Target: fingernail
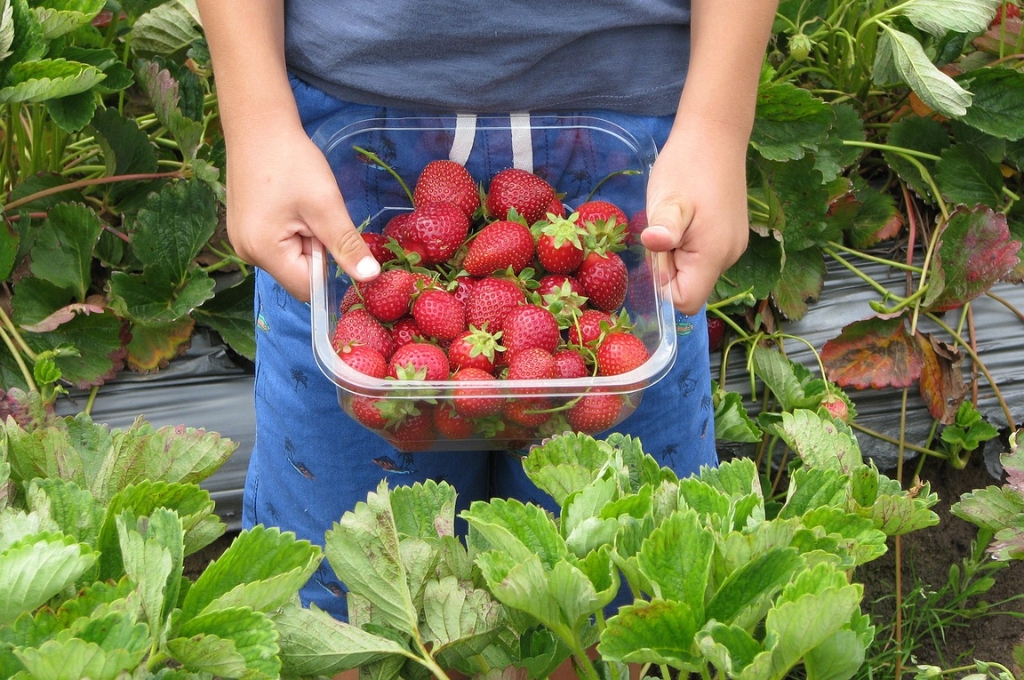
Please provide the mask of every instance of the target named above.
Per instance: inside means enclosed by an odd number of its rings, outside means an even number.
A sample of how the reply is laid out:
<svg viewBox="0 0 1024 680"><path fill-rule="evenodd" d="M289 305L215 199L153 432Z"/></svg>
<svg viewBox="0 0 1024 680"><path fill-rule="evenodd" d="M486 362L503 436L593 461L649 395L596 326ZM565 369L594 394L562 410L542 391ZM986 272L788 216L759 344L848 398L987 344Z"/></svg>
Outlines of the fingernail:
<svg viewBox="0 0 1024 680"><path fill-rule="evenodd" d="M380 266L377 260L371 256L365 256L356 264L356 274L361 279L369 279L375 277L380 271Z"/></svg>
<svg viewBox="0 0 1024 680"><path fill-rule="evenodd" d="M650 225L645 227L644 231L659 231L668 234L669 232L668 228L660 225Z"/></svg>

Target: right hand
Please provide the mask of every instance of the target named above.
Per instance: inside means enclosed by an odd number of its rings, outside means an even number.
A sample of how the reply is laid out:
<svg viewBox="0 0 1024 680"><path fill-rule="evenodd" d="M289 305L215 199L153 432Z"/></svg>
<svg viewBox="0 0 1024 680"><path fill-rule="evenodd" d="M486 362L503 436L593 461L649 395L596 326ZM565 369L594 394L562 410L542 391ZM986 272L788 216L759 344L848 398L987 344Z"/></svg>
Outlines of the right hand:
<svg viewBox="0 0 1024 680"><path fill-rule="evenodd" d="M324 156L299 125L283 125L278 128L259 128L250 134L236 136L228 148L227 199L227 228L229 239L239 257L267 272L293 296L302 301L310 300L310 255L313 238L323 244L345 272L358 281L367 281L377 277L380 269L349 215L333 173Z"/></svg>

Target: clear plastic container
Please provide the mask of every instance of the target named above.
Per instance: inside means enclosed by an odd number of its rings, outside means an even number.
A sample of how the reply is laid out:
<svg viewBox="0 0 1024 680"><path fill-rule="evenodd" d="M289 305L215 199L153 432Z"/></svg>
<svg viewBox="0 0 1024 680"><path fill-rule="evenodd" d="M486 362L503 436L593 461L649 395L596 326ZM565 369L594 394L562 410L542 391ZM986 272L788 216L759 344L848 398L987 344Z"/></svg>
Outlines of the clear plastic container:
<svg viewBox="0 0 1024 680"><path fill-rule="evenodd" d="M368 119L344 126L327 121L312 138L325 154L341 184L351 218L366 231L379 232L394 213L413 209L407 194L390 172L395 171L411 189L427 162L472 150L466 159L459 158L484 189L494 173L513 164L522 165L524 152L529 169L553 184L567 211L590 199L610 200L631 215L643 212L648 174L658 151L646 130L628 130L606 118L532 116L525 133L520 123L507 117L478 117L469 128L455 117ZM402 411L427 413L450 406L456 394L506 400L543 398L553 417L539 427L525 428L497 415L477 427L471 435L449 440L435 430L402 431L398 422L373 431L402 451L487 450L519 449L552 434L571 429L563 415L587 394L617 394L623 406L611 429L635 410L646 388L666 376L677 354L674 313L661 270L663 263L634 239L620 254L627 266L629 282L624 308L650 355L641 367L620 375L552 380L419 381L372 378L348 366L333 349L332 340L342 298L351 282L322 246L313 248L311 283L312 347L321 370L337 387L340 407L352 416L353 400L398 400ZM370 152L389 167L374 162L364 151ZM604 153L594 153L594 141L599 142ZM555 177L551 168L565 169Z"/></svg>

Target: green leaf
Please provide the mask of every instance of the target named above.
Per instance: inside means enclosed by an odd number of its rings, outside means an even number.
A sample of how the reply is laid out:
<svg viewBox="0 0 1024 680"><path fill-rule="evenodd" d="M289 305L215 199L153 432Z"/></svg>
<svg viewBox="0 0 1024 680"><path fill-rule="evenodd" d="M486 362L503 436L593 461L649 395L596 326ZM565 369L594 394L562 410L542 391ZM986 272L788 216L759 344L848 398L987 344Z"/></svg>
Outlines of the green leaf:
<svg viewBox="0 0 1024 680"><path fill-rule="evenodd" d="M707 620L714 620L725 623L731 623L746 609L757 606L784 586L805 563L795 549L775 547L770 549L744 564L734 571L724 580L707 605L705 616Z"/></svg>
<svg viewBox="0 0 1024 680"><path fill-rule="evenodd" d="M213 297L215 282L205 271L197 268L188 270L180 280L173 279L173 273L159 265L146 267L142 274L131 274L115 270L107 284L113 296L112 305L120 314L136 322L150 326L171 324L187 318L194 309Z"/></svg>
<svg viewBox="0 0 1024 680"><path fill-rule="evenodd" d="M863 123L857 110L853 106L846 104L831 104L835 119L825 141L821 143L815 156L815 169L821 173L826 183L835 180L844 169L854 164L861 156L863 149L856 146L844 144L844 141L864 142L866 138Z"/></svg>
<svg viewBox="0 0 1024 680"><path fill-rule="evenodd" d="M78 302L84 302L88 293L92 279L92 253L103 228L95 212L83 204L62 203L51 209L32 249L32 263L30 268L33 274L61 288L71 291Z"/></svg>
<svg viewBox="0 0 1024 680"><path fill-rule="evenodd" d="M929 491L927 483L917 496L911 498L905 492L880 494L873 504L868 507L856 507L855 510L862 516L872 520L876 528L890 536L900 535L920 530L938 524L939 516L928 508L938 502L937 496Z"/></svg>
<svg viewBox="0 0 1024 680"><path fill-rule="evenodd" d="M838 539L840 547L853 561L850 567L857 566L878 559L886 552L886 534L875 528L873 521L848 512L844 509L835 507L820 507L810 511L801 518L806 527L823 531L827 536Z"/></svg>
<svg viewBox="0 0 1024 680"><path fill-rule="evenodd" d="M937 37L943 37L947 32L974 33L985 30L1000 4L1001 0L912 0L901 5L903 14L917 27Z"/></svg>
<svg viewBox="0 0 1024 680"><path fill-rule="evenodd" d="M107 176L156 172L158 166L156 152L146 133L140 130L133 119L123 117L113 108L96 109L92 124L98 135L98 140L103 150ZM115 192L123 187L116 185L110 191Z"/></svg>
<svg viewBox="0 0 1024 680"><path fill-rule="evenodd" d="M167 2L156 7L139 17L130 30L129 36L133 50L138 54L146 53L168 55L185 49L202 37L191 14L182 4L175 2Z"/></svg>
<svg viewBox="0 0 1024 680"><path fill-rule="evenodd" d="M801 458L809 466L837 470L848 475L853 467L861 465L863 461L859 445L853 432L847 425L830 418L823 418L813 411L805 409L798 409L790 413L783 413L781 424L778 429L780 435L786 442Z"/></svg>
<svg viewBox="0 0 1024 680"><path fill-rule="evenodd" d="M198 147L201 141L205 126L201 120L194 120L186 116L180 107L179 90L180 86L168 70L155 61L137 60L135 64L136 78L147 94L157 118L170 132L177 142L182 153L186 159L194 159Z"/></svg>
<svg viewBox="0 0 1024 680"><path fill-rule="evenodd" d="M784 257L783 247L778 238L771 236L763 236L751 231L747 248L736 263L719 278L714 291L714 298L721 300L749 291L756 299L766 299L780 280Z"/></svg>
<svg viewBox="0 0 1024 680"><path fill-rule="evenodd" d="M449 576L427 582L423 600L424 621L423 634L435 654L444 648L457 645L461 642L475 639L486 646L492 635L504 621L503 608L483 589L475 588L469 583L460 583L455 576Z"/></svg>
<svg viewBox="0 0 1024 680"><path fill-rule="evenodd" d="M772 297L780 312L789 320L795 321L803 318L809 310L808 301L817 301L823 288L826 271L826 265L822 251L815 247L810 247L794 252L788 250L780 279L772 293Z"/></svg>
<svg viewBox="0 0 1024 680"><path fill-rule="evenodd" d="M787 252L823 245L839 236L838 230L830 230L825 218L829 197L821 175L816 169L812 157L781 163L761 162L762 173L770 207L768 225L773 230L781 233Z"/></svg>
<svg viewBox="0 0 1024 680"><path fill-rule="evenodd" d="M0 15L0 63L12 54L12 47L15 37L14 6L9 2L5 1Z"/></svg>
<svg viewBox="0 0 1024 680"><path fill-rule="evenodd" d="M88 125L93 116L97 103L95 96L91 90L54 99L48 99L45 103L47 111L56 125L66 132L71 133L77 132Z"/></svg>
<svg viewBox="0 0 1024 680"><path fill-rule="evenodd" d="M163 508L158 508L150 516L135 518L129 510L115 517L125 572L136 584L142 607L151 630L162 641L168 617L177 604L183 566L183 528L181 519L176 512Z"/></svg>
<svg viewBox="0 0 1024 680"><path fill-rule="evenodd" d="M523 462L525 472L536 486L550 495L558 505L562 505L570 494L581 490L592 482L603 467L612 458L613 450L607 443L596 440L590 435L568 432L557 437L552 438L541 445L533 448Z"/></svg>
<svg viewBox="0 0 1024 680"><path fill-rule="evenodd" d="M15 544L0 554L0 624L12 623L21 613L32 611L43 604L50 598L70 586L95 563L97 556L87 545L78 543L69 537L43 534L35 538L28 538Z"/></svg>
<svg viewBox="0 0 1024 680"><path fill-rule="evenodd" d="M755 423L750 417L743 404L743 398L739 393L719 390L717 383L713 389L715 405L715 436L718 440L742 443L753 443L761 441L762 433Z"/></svg>
<svg viewBox="0 0 1024 680"><path fill-rule="evenodd" d="M998 163L990 160L983 150L975 146L963 144L957 144L944 150L936 167L935 178L941 192L953 203L959 203L972 207L979 204L997 208L1002 202L1003 179Z"/></svg>
<svg viewBox="0 0 1024 680"><path fill-rule="evenodd" d="M13 40L9 47L10 55L0 63L0 82L4 81L12 66L21 62L38 60L46 54L48 45L43 35L42 28L34 12L29 6L27 0L12 0L11 4L14 35Z"/></svg>
<svg viewBox="0 0 1024 680"><path fill-rule="evenodd" d="M489 502L475 501L461 516L466 519L472 530L481 533L492 548L502 551L515 559L524 559L530 556L537 556L546 569L552 569L555 564L567 557L568 550L553 521L541 507L532 504L526 505L515 499L494 498Z"/></svg>
<svg viewBox="0 0 1024 680"><path fill-rule="evenodd" d="M221 556L207 567L188 591L181 606L182 617L186 619L212 611L241 607L267 612L277 608L293 598L320 564L320 549L303 540L297 540L292 532L282 532L276 528L266 528L258 525L239 534Z"/></svg>
<svg viewBox="0 0 1024 680"><path fill-rule="evenodd" d="M892 83L896 74L932 109L946 116L959 117L965 114L972 101L972 96L952 79L937 68L930 60L921 44L912 36L897 30L886 24L880 24L885 29L879 36L874 68L875 84L884 85Z"/></svg>
<svg viewBox="0 0 1024 680"><path fill-rule="evenodd" d="M807 91L791 83L762 82L757 97L756 115L750 143L764 158L775 161L786 161L802 159L808 150L815 151L826 138L834 116L832 108L821 99L816 98Z"/></svg>
<svg viewBox="0 0 1024 680"><path fill-rule="evenodd" d="M782 410L788 411L817 404L818 397L810 397L806 394L805 383L798 374L798 366L776 349L770 349L759 345L753 349L751 356L753 371L765 384L779 401Z"/></svg>
<svg viewBox="0 0 1024 680"><path fill-rule="evenodd" d="M539 558L534 555L518 561L502 551L490 550L478 555L476 562L493 596L506 606L520 610L532 616L552 630L563 639L572 639L572 627L576 621L567 621L549 584L550 571L546 571Z"/></svg>
<svg viewBox="0 0 1024 680"><path fill-rule="evenodd" d="M800 517L816 508L827 506L842 506L848 496L847 492L848 478L847 474L832 466L819 467L803 467L794 471L790 483L785 504L777 516L781 518L795 518Z"/></svg>
<svg viewBox="0 0 1024 680"><path fill-rule="evenodd" d="M640 568L651 584L654 597L686 603L697 619L703 619L705 594L710 576L715 546L714 537L699 520L696 510L676 512L654 530L644 543L638 557Z"/></svg>
<svg viewBox="0 0 1024 680"><path fill-rule="evenodd" d="M700 651L715 667L723 671L729 677L756 678L760 676L742 674L762 650L761 644L744 629L738 626L713 622L698 633L696 639Z"/></svg>
<svg viewBox="0 0 1024 680"><path fill-rule="evenodd" d="M947 133L941 123L930 118L909 117L893 124L886 141L887 146L906 149L938 157L950 144ZM932 192L920 170L908 160L895 151L884 151L883 155L887 163L902 177L906 180L919 195L931 198ZM922 158L915 158L930 174L934 172L935 161Z"/></svg>
<svg viewBox="0 0 1024 680"><path fill-rule="evenodd" d="M139 211L133 226L132 245L141 263L158 265L169 273L170 279L176 286L184 282L196 256L213 234L218 222L216 198L207 184L197 180L188 180L165 185L158 193L151 195L145 206Z"/></svg>
<svg viewBox="0 0 1024 680"><path fill-rule="evenodd" d="M418 538L436 538L440 536L454 536L456 491L451 485L428 480L421 484L397 487L390 492L391 505L394 513L397 532L401 538L411 537Z"/></svg>
<svg viewBox="0 0 1024 680"><path fill-rule="evenodd" d="M1019 140L1024 138L1024 121L1019 113L1024 107L1024 74L1013 69L989 67L970 71L959 78L973 93L973 102L961 120L969 125L993 135L1010 140Z"/></svg>
<svg viewBox="0 0 1024 680"><path fill-rule="evenodd" d="M32 480L26 495L29 509L42 515L53 522L63 534L88 545L95 546L104 515L105 509L91 493L72 482L60 479L37 478ZM4 481L0 477L0 485Z"/></svg>
<svg viewBox="0 0 1024 680"><path fill-rule="evenodd" d="M622 607L616 615L610 618L601 634L598 650L602 657L621 662L666 664L682 671L700 671L700 660L695 651L694 638L702 623L687 603L656 599L651 601L638 600L635 604Z"/></svg>
<svg viewBox="0 0 1024 680"><path fill-rule="evenodd" d="M101 83L94 88L94 92L105 93L116 93L128 88L133 82L133 74L121 61L118 55L110 48L81 47L76 45L64 47L60 55L65 59L94 66L102 71L105 77Z"/></svg>
<svg viewBox="0 0 1024 680"><path fill-rule="evenodd" d="M951 508L952 514L981 528L994 533L1014 525L1024 513L1024 496L1013 488L990 486L964 493Z"/></svg>
<svg viewBox="0 0 1024 680"><path fill-rule="evenodd" d="M894 198L890 193L881 191L858 179L853 182L853 198L856 203L856 209L845 229L851 244L856 248L869 248L898 234L903 224L902 213L897 209ZM907 166L905 159L899 159Z"/></svg>
<svg viewBox="0 0 1024 680"><path fill-rule="evenodd" d="M5 279L9 278L17 261L17 257L20 247L21 238L19 233L12 229L9 223L5 220L0 227L0 274Z"/></svg>
<svg viewBox="0 0 1024 680"><path fill-rule="evenodd" d="M18 63L12 66L5 81L5 86L0 89L0 104L19 102L41 102L86 92L103 80L104 74L93 66L59 59L42 59L35 61Z"/></svg>
<svg viewBox="0 0 1024 680"><path fill-rule="evenodd" d="M238 652L234 641L228 638L221 638L211 633L187 638L174 638L167 641L167 650L175 661L194 672L209 674L216 677L245 677L246 661L242 654Z"/></svg>
<svg viewBox="0 0 1024 680"><path fill-rule="evenodd" d="M248 276L242 282L230 287L216 292L213 298L205 302L193 311L196 321L212 328L223 338L234 351L251 360L255 358L255 331L253 321L254 276Z"/></svg>
<svg viewBox="0 0 1024 680"><path fill-rule="evenodd" d="M180 638L195 638L208 635L213 635L221 639L231 640L234 644L234 651L241 655L245 662L245 668L249 672L242 677L264 677L275 678L280 676L281 663L278 657L277 633L272 622L264 613L245 608L236 608L210 612L183 622L178 631ZM200 670L192 668L181 659L177 659L191 670Z"/></svg>
<svg viewBox="0 0 1024 680"><path fill-rule="evenodd" d="M42 28L45 39L52 40L71 32L82 26L87 25L103 8L106 0L49 0L37 4L34 10Z"/></svg>
<svg viewBox="0 0 1024 680"><path fill-rule="evenodd" d="M97 680L113 680L120 676L120 672L134 670L147 649L133 650L104 649L101 645L74 637L68 637L58 640L49 640L37 649L22 649L15 652L33 678L37 680L62 680L66 678L91 678Z"/></svg>

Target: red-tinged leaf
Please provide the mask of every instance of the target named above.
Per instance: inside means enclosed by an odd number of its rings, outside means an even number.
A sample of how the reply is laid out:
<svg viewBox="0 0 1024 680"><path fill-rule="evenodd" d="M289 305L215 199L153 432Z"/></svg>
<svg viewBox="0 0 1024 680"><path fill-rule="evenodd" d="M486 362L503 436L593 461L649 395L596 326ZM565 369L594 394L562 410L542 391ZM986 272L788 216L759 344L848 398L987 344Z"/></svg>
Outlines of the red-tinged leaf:
<svg viewBox="0 0 1024 680"><path fill-rule="evenodd" d="M908 331L902 317L887 319L875 317L848 324L837 338L827 341L821 351L821 356L828 379L840 386L859 389L892 387L905 389L920 377L923 361L921 350L918 344Z"/></svg>
<svg viewBox="0 0 1024 680"><path fill-rule="evenodd" d="M1005 453L1000 457L1000 461L1006 475L1006 487L1016 492L1024 498L1024 451L1017 444L1010 453Z"/></svg>
<svg viewBox="0 0 1024 680"><path fill-rule="evenodd" d="M195 323L189 316L165 324L145 325L137 323L132 325L132 338L128 348L128 365L134 370L145 373L159 370L167 367L169 361L175 358L188 348Z"/></svg>
<svg viewBox="0 0 1024 680"><path fill-rule="evenodd" d="M24 329L31 332L40 333L49 332L70 321L78 314L88 314L93 313L102 314L104 310L103 306L92 304L84 304L74 303L57 310L46 318L35 324L23 326Z"/></svg>
<svg viewBox="0 0 1024 680"><path fill-rule="evenodd" d="M923 364L919 384L920 392L932 416L944 425L951 425L954 421L959 407L966 395L966 388L961 370L963 355L956 347L943 342L929 334L917 333L915 337L921 350Z"/></svg>
<svg viewBox="0 0 1024 680"><path fill-rule="evenodd" d="M940 312L959 307L984 293L995 283L1011 272L1018 262L1017 254L1021 243L1011 238L1005 215L982 206L972 210L962 207L957 209L950 218L943 231L939 248L931 273L945 284L941 293L930 303L929 311Z"/></svg>

